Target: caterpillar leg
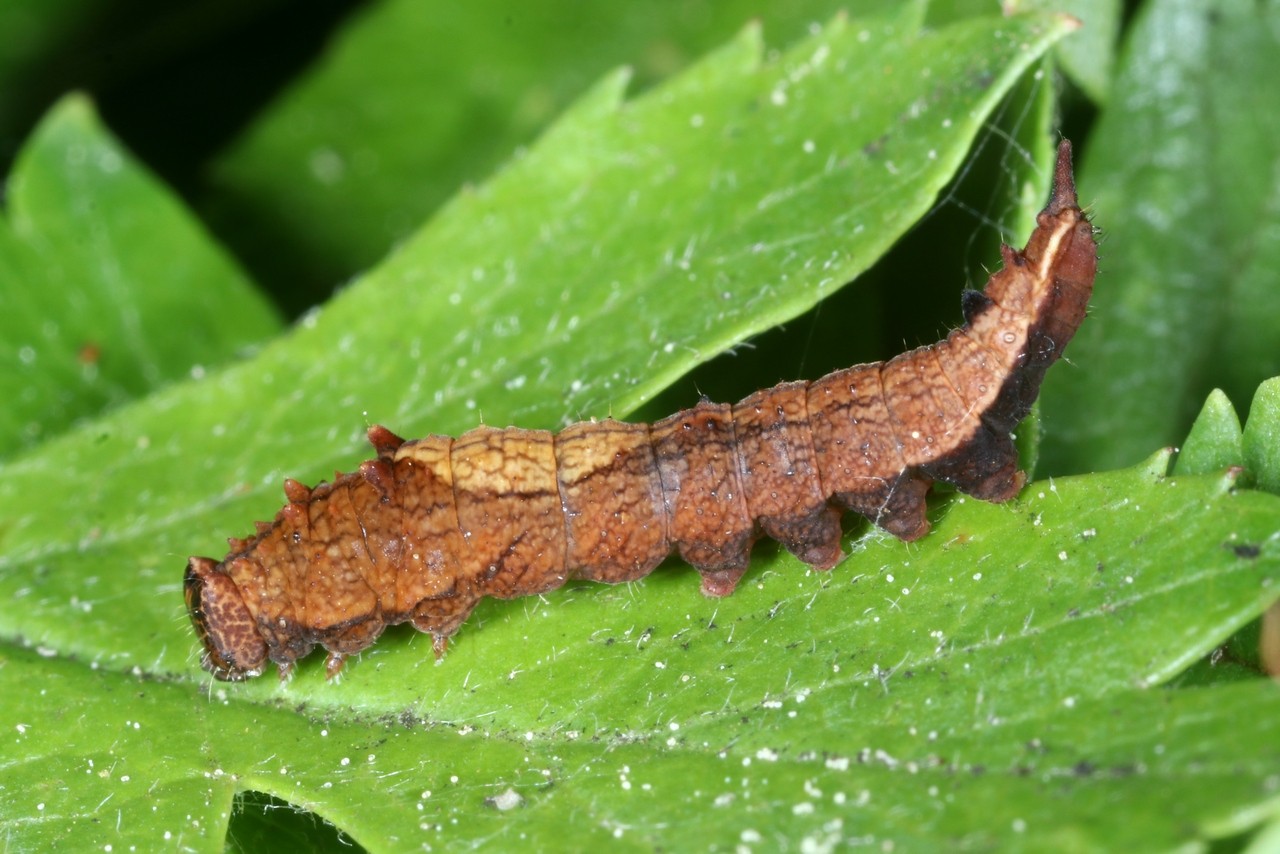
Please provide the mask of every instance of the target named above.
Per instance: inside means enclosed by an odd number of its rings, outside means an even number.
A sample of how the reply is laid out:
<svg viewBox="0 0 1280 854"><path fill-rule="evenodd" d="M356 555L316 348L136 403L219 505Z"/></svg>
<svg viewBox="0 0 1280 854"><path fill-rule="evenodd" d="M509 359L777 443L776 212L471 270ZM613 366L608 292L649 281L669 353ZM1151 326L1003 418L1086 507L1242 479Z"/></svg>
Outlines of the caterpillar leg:
<svg viewBox="0 0 1280 854"><path fill-rule="evenodd" d="M347 657L363 650L372 644L382 632L386 624L380 615L365 619L336 631L330 631L320 641L329 654L326 660L326 677L332 679L340 672Z"/></svg>
<svg viewBox="0 0 1280 854"><path fill-rule="evenodd" d="M845 506L869 519L878 526L904 541L913 541L927 533L930 527L926 515L926 496L932 481L909 473L888 485L882 483L875 489L865 491L836 493L835 499Z"/></svg>
<svg viewBox="0 0 1280 854"><path fill-rule="evenodd" d="M744 566L706 571L701 571L701 592L708 597L718 598L728 596L733 592L741 578L745 573L748 566Z"/></svg>
<svg viewBox="0 0 1280 854"><path fill-rule="evenodd" d="M824 503L811 513L793 518L766 517L759 520L762 530L770 537L778 541L800 560L816 569L825 570L832 568L845 557L841 545L841 509Z"/></svg>
<svg viewBox="0 0 1280 854"><path fill-rule="evenodd" d="M448 596L423 600L415 609L411 622L417 630L432 636L433 650L437 658L442 657L447 650L449 638L456 633L480 599L463 593L456 593Z"/></svg>
<svg viewBox="0 0 1280 854"><path fill-rule="evenodd" d="M1019 471L1017 450L1008 432L994 430L984 423L966 445L965 452L944 457L922 467L926 473L938 480L953 484L960 491L983 500L999 502L1010 500L1020 491L1026 480L1025 473Z"/></svg>

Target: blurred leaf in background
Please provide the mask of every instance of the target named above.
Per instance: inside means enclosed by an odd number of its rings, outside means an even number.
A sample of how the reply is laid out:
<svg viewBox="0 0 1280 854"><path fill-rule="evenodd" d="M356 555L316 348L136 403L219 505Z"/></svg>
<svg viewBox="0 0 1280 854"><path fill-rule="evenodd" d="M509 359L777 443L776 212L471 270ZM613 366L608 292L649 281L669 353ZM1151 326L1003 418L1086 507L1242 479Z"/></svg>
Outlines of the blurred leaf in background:
<svg viewBox="0 0 1280 854"><path fill-rule="evenodd" d="M82 97L70 96L37 128L6 183L6 221L0 225L0 290L6 295L0 326L0 457L58 435L77 421L146 394L170 382L235 357L281 330L275 310L177 199L101 129L91 107Z"/></svg>
<svg viewBox="0 0 1280 854"><path fill-rule="evenodd" d="M831 0L808 0L763 8L749 2L637 3L595 5L587 15L575 4L514 4L493 0L463 4L434 4L408 0L378 3L356 18L320 63L271 106L215 164L215 214L237 220L222 227L265 280L282 283L299 276L317 294L368 267L409 234L464 183L482 181L605 72L623 63L633 68L633 90L642 91L724 41L754 16L777 45L785 45L847 5ZM894 3L863 1L855 8L859 16ZM238 219L248 211L261 218L248 229Z"/></svg>
<svg viewBox="0 0 1280 854"><path fill-rule="evenodd" d="M1089 200L1103 228L1101 261L1106 283L1095 290L1093 317L1072 345L1073 370L1055 372L1046 383L1043 412L1055 428L1046 434L1044 456L1054 471L1088 471L1133 463L1156 445L1178 443L1209 391L1218 386L1243 407L1259 382L1280 373L1280 150L1273 142L1280 133L1276 88L1243 82L1280 80L1280 27L1276 4L1233 0L1168 0L1143 4L1127 35L1108 104L1089 139L1080 177L1082 197ZM1096 403L1086 411L1078 403L1087 393Z"/></svg>

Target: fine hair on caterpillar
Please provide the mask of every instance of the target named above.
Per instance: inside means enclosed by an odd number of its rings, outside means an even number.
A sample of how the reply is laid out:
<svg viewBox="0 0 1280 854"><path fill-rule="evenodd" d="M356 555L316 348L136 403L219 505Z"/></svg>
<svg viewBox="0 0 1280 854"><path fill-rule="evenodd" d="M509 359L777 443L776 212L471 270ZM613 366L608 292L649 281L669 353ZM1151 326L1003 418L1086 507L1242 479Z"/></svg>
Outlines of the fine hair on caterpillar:
<svg viewBox="0 0 1280 854"><path fill-rule="evenodd" d="M965 322L942 341L887 360L836 371L814 381L787 382L755 393L733 405L704 402L650 425L607 421L576 423L559 432L480 426L455 439L438 435L407 442L379 425L367 432L377 457L312 489L287 479L287 504L250 539L232 538L226 558L190 557L183 582L187 608L204 650L201 664L218 679L235 681L258 675L271 660L284 676L318 644L328 651L327 674L338 674L346 657L367 648L388 625L406 622L431 635L437 656L482 597L513 598L545 592L576 578L616 583L643 578L674 550L700 572L704 594L729 595L746 570L753 542L765 534L817 569L830 569L842 559L840 518L849 509L905 541L927 533L926 493L938 480L985 501L1013 499L1025 482L1010 433L1032 407L1047 368L1059 358L1085 316L1097 269L1093 229L1077 203L1068 141L1059 145L1051 196L1023 250L1001 247L1003 265L981 292L967 291L961 300Z"/></svg>

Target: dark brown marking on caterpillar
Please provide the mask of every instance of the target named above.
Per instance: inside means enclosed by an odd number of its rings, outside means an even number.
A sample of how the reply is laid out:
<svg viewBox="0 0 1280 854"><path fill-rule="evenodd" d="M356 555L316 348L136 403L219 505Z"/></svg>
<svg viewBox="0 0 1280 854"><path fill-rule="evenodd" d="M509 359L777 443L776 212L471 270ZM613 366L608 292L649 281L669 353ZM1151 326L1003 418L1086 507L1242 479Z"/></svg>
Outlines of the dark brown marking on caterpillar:
<svg viewBox="0 0 1280 854"><path fill-rule="evenodd" d="M933 481L944 481L977 498L998 502L1013 498L1024 484L1010 432L1029 411L1048 367L1059 357L1084 317L1097 268L1092 227L1076 203L1069 142L1061 142L1051 197L1023 251L1002 247L1003 266L982 292L966 292L962 302L965 324L942 341L879 363L855 366L810 382L790 382L757 392L733 406L706 402L650 425L608 421L573 424L557 435L542 430L476 428L455 439L437 436L406 442L380 426L368 430L378 458L313 489L286 480L287 504L250 539L230 539L231 553L222 561L192 556L185 573L185 600L204 649L203 666L221 680L238 680L259 674L270 659L284 676L319 643L327 650L330 677L391 624L407 622L432 635L438 656L481 597L513 598L555 589L571 577L616 583L644 577L674 549L702 573L702 590L711 597L730 594L747 568L753 542L764 533L819 570L842 560L840 514L850 508L905 541L927 532L925 495Z"/></svg>

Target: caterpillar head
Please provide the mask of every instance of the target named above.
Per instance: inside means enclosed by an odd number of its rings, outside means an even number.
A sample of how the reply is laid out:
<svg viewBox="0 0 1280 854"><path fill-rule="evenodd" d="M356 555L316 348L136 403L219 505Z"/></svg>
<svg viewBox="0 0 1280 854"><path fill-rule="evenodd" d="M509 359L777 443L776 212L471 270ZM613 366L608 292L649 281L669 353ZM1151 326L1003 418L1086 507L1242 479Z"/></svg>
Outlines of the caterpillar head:
<svg viewBox="0 0 1280 854"><path fill-rule="evenodd" d="M214 559L193 556L189 559L184 579L185 602L194 628L205 648L201 663L215 678L225 681L240 681L260 674L267 659L267 647L238 587Z"/></svg>

